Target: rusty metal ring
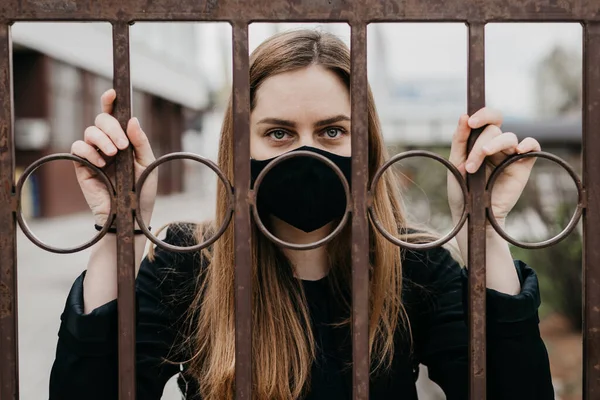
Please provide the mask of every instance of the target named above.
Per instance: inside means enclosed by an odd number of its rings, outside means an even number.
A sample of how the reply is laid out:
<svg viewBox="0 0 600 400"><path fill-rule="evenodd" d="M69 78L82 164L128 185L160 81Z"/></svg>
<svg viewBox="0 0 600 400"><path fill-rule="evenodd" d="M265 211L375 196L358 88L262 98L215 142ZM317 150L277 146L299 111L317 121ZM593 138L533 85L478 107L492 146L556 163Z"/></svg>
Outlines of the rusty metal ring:
<svg viewBox="0 0 600 400"><path fill-rule="evenodd" d="M284 154L270 162L261 172L258 176L255 182L254 187L251 191L250 201L254 218L259 230L268 238L273 242L283 247L298 250L307 250L316 248L327 243L337 236L346 224L351 207L351 201L349 185L344 175L334 162L319 154L309 151L300 150ZM306 156L314 158L324 163L332 169L340 179L346 195L346 207L344 215L334 230L325 237L315 242L304 244L297 244L284 241L278 238L266 228L259 216L256 203L257 196L260 185L266 175L272 168L286 160L300 156Z"/></svg>
<svg viewBox="0 0 600 400"><path fill-rule="evenodd" d="M27 167L19 179L16 188L17 209L16 214L17 220L24 234L37 246L50 252L61 254L67 254L79 252L90 247L99 241L105 235L112 224L115 217L114 210L116 209L115 192L113 184L103 170L94 165L87 160L75 155L68 153L60 153L46 156L39 159ZM22 214L22 203L21 199L23 187L28 177L35 171L44 164L56 160L70 160L82 163L98 174L104 182L109 190L110 200L110 208L109 217L100 232L87 242L79 246L68 248L59 248L46 244L35 236L28 226Z"/></svg>
<svg viewBox="0 0 600 400"><path fill-rule="evenodd" d="M187 152L177 152L167 154L155 160L143 171L136 184L136 203L135 218L140 228L148 239L164 250L175 252L192 252L201 250L211 245L222 235L227 228L232 218L234 210L234 194L232 186L227 178L217 165L209 159L193 153ZM218 231L210 238L201 243L196 244L192 246L178 246L167 243L157 238L147 227L141 215L141 209L140 194L144 183L151 172L160 165L166 162L176 159L187 159L199 162L205 165L215 172L220 180L224 184L228 194L228 211Z"/></svg>
<svg viewBox="0 0 600 400"><path fill-rule="evenodd" d="M583 211L584 205L584 195L583 186L580 179L575 172L566 161L555 155L547 152L533 152L511 156L505 160L493 171L488 180L486 187L486 212L487 218L498 234L513 245L527 249L538 249L551 246L559 242L572 232L578 223ZM549 239L540 242L528 243L518 241L507 234L499 225L495 218L491 204L492 190L496 180L503 170L512 164L522 159L534 157L545 158L558 164L566 170L573 180L578 190L578 202L577 207L571 219L565 229L557 235Z"/></svg>
<svg viewBox="0 0 600 400"><path fill-rule="evenodd" d="M433 159L441 163L455 176L460 186L463 193L463 210L459 221L449 233L437 240L427 243L411 243L398 239L383 228L373 209L373 205L369 204L368 211L369 215L373 224L382 235L391 242L402 247L414 250L419 250L430 249L441 246L453 238L460 230L466 221L468 214L467 206L468 202L468 191L466 182L457 168L449 161L437 154L429 151L421 150L411 150L396 155L388 160L377 172L374 177L369 189L369 198L372 199L379 180L385 171L393 164L403 159L413 157L424 157Z"/></svg>

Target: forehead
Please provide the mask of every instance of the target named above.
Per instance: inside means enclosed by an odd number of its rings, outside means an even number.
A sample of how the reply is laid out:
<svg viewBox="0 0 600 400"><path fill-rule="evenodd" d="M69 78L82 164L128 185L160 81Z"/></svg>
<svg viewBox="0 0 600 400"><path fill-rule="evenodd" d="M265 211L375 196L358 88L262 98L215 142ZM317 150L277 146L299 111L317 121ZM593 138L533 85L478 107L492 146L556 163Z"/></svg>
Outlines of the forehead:
<svg viewBox="0 0 600 400"><path fill-rule="evenodd" d="M264 81L256 93L255 107L252 113L256 118L265 116L292 119L296 119L344 114L350 115L350 93L338 75L324 67L317 65L271 76Z"/></svg>

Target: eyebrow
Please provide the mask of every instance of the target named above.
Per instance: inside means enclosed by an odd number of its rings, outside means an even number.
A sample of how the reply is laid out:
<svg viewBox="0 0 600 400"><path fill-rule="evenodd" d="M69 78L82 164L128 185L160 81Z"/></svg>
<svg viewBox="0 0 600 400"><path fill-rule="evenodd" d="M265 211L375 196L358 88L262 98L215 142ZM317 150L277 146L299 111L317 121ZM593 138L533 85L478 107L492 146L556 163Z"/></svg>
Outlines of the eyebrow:
<svg viewBox="0 0 600 400"><path fill-rule="evenodd" d="M296 127L296 123L292 121L276 118L265 118L258 121L258 124L268 124L284 126L293 128ZM335 116L318 121L314 124L315 128L324 126L338 122L343 121L350 121L350 117L345 115L341 114L336 116Z"/></svg>

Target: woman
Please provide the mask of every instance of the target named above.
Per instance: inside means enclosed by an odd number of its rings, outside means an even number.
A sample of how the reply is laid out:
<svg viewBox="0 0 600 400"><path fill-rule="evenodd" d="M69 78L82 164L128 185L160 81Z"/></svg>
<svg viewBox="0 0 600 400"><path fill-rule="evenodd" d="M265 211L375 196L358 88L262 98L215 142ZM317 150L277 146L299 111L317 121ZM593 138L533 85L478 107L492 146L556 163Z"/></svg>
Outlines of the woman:
<svg viewBox="0 0 600 400"><path fill-rule="evenodd" d="M305 252L278 248L260 233L253 221L253 372L254 394L256 399L349 399L351 392L351 371L349 226L329 245ZM166 381L182 369L179 382L188 399L233 399L234 380L234 270L233 224L207 252L178 254L156 248L142 261L145 236L136 234L137 296L137 387L138 399L160 399ZM371 228L370 338L371 360L370 399L417 399L415 383L420 362L428 366L430 377L440 385L448 399L467 399L468 375L468 337L465 296L468 276L445 248L418 252L401 251ZM297 149L311 150L332 160L350 180L350 136L349 49L331 34L302 30L277 35L264 42L250 57L252 182L270 159ZM490 399L553 399L547 352L539 334L537 310L540 303L536 274L521 262L513 261L506 242L487 227L488 383ZM108 234L93 248L88 267L72 286L62 318L58 346L50 382L51 399L113 399L117 397L117 359L115 234ZM311 158L301 156L274 168L260 189L259 210L270 231L287 242L308 243L324 237L335 227L344 208L344 199L338 200L341 184L329 169ZM537 141L529 138L519 142L514 134L500 132L502 117L493 110L483 109L471 116L461 115L452 143L451 160L463 174L475 172L487 156L495 165L510 154L541 150ZM112 89L102 96L103 111L81 141L74 142L72 152L103 168L109 158L132 143L135 151L135 169L137 177L155 158L137 119L129 121L126 135L111 114L115 93ZM392 174L385 174L374 195L374 209L387 231L410 230L412 241L428 240L428 236L408 227ZM526 160L509 167L497 183L493 203L495 214L501 223L522 192L533 164ZM215 224L169 226L166 242L185 246L211 235L226 213L226 191L219 186ZM108 218L109 198L103 185L83 167L76 166L78 180L99 226ZM371 178L387 157L372 96L369 91L368 108L369 172ZM233 144L232 105L230 101L222 130L218 165L233 182ZM156 173L144 185L141 197L144 222L150 222L156 191ZM461 214L460 190L451 179L448 186L451 210L455 217ZM488 125L468 156L465 145L471 129ZM466 256L466 239L463 234L457 238L462 256Z"/></svg>

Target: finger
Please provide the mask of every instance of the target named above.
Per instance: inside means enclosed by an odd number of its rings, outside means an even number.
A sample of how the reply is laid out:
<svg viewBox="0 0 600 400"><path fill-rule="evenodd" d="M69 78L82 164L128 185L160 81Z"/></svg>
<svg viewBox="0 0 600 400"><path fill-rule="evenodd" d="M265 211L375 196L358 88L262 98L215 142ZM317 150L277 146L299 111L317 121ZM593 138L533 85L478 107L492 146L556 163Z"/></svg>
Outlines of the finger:
<svg viewBox="0 0 600 400"><path fill-rule="evenodd" d="M503 120L502 113L497 110L492 109L487 107L484 107L473 114L469 119L468 124L470 128L474 129L479 128L485 125L496 125L497 127L501 127Z"/></svg>
<svg viewBox="0 0 600 400"><path fill-rule="evenodd" d="M525 154L525 153L541 151L541 146L538 141L533 138L529 137L521 141L517 146L516 150L518 154ZM533 157L517 161L517 162L526 166L532 169L537 160L537 157Z"/></svg>
<svg viewBox="0 0 600 400"><path fill-rule="evenodd" d="M527 137L520 142L517 147L517 153L521 154L524 153L536 151L541 151L541 146L537 140L533 138L529 137Z"/></svg>
<svg viewBox="0 0 600 400"><path fill-rule="evenodd" d="M84 141L89 144L98 148L107 156L113 156L118 152L117 148L109 137L101 130L95 126L89 126L84 132Z"/></svg>
<svg viewBox="0 0 600 400"><path fill-rule="evenodd" d="M487 156L491 156L501 152L506 155L514 154L519 143L517 136L511 132L504 132L498 136L493 138L489 143L482 147L483 154Z"/></svg>
<svg viewBox="0 0 600 400"><path fill-rule="evenodd" d="M467 158L465 168L468 173L473 173L477 171L483 162L486 156L482 148L487 145L494 138L501 135L502 132L498 126L494 125L488 125L479 136L475 142L472 149Z"/></svg>
<svg viewBox="0 0 600 400"><path fill-rule="evenodd" d="M112 141L118 148L122 150L127 148L129 144L127 137L123 131L119 122L111 115L106 113L102 113L97 116L95 120L95 125L102 131L109 136Z"/></svg>
<svg viewBox="0 0 600 400"><path fill-rule="evenodd" d="M127 134L134 148L136 160L143 166L146 167L154 161L155 159L152 149L146 134L142 129L137 118L131 118L128 123L127 128Z"/></svg>
<svg viewBox="0 0 600 400"><path fill-rule="evenodd" d="M453 136L451 145L449 161L457 167L461 173L464 173L464 162L466 159L467 142L471 131L467 123L468 119L467 113L460 116L457 127Z"/></svg>
<svg viewBox="0 0 600 400"><path fill-rule="evenodd" d="M105 113L110 114L112 113L114 100L116 99L116 91L113 89L109 89L101 95L101 102L102 112Z"/></svg>
<svg viewBox="0 0 600 400"><path fill-rule="evenodd" d="M101 168L107 164L103 158L96 150L93 146L80 140L79 141L74 142L71 148L71 153L87 160L94 165ZM77 163L79 167L82 164Z"/></svg>

